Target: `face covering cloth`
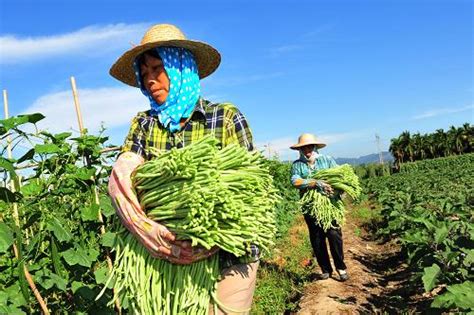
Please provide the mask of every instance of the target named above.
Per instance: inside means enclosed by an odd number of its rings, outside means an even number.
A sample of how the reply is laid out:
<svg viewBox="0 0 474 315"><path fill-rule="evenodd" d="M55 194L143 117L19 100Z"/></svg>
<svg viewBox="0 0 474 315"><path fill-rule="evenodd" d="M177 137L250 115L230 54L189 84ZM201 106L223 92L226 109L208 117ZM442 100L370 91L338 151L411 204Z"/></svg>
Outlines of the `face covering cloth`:
<svg viewBox="0 0 474 315"><path fill-rule="evenodd" d="M191 52L183 48L173 47L157 47L156 50L162 61L170 82L169 93L164 104L158 104L148 92L144 86L141 79L140 68L135 59L134 66L138 84L141 91L149 99L151 108L151 115L157 116L162 125L171 132L175 132L180 130L180 121L190 117L200 96L200 84L197 65Z"/></svg>

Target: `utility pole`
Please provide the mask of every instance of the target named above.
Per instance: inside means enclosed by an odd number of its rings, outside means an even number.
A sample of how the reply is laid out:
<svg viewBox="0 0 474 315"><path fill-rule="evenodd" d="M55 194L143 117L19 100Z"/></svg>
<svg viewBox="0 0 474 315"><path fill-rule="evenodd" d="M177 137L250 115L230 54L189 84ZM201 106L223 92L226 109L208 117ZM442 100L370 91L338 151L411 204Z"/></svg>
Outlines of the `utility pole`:
<svg viewBox="0 0 474 315"><path fill-rule="evenodd" d="M385 163L383 161L383 156L380 146L380 138L378 134L375 134L376 141L378 153L379 155L379 163L381 164Z"/></svg>

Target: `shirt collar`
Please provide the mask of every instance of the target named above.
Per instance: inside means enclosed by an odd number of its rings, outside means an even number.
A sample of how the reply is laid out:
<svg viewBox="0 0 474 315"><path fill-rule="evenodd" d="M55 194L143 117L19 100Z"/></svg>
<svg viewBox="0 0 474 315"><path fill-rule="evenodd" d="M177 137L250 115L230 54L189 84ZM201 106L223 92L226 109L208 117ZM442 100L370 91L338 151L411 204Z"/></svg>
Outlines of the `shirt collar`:
<svg viewBox="0 0 474 315"><path fill-rule="evenodd" d="M206 118L204 106L205 100L204 102L203 98L199 98L199 99L192 114L191 115L191 119L201 119L206 120Z"/></svg>

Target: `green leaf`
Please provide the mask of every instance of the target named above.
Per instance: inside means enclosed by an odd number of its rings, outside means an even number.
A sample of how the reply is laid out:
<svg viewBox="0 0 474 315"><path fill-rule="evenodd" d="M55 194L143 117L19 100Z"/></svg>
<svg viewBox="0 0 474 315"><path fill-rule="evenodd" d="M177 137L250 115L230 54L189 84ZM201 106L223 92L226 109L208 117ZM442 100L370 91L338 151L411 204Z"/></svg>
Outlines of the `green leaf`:
<svg viewBox="0 0 474 315"><path fill-rule="evenodd" d="M22 115L18 115L18 117L26 117L29 123L33 123L34 124L41 120L45 118L45 116L43 114L39 113L34 113L32 114Z"/></svg>
<svg viewBox="0 0 474 315"><path fill-rule="evenodd" d="M60 242L67 241L71 240L73 236L69 230L69 229L65 223L60 221L57 217L52 217L52 218L47 224L47 228L48 230L53 232L55 236Z"/></svg>
<svg viewBox="0 0 474 315"><path fill-rule="evenodd" d="M445 223L444 225L443 225L439 228L437 228L435 232L435 236L434 238L436 243L440 243L447 237L449 232L447 227Z"/></svg>
<svg viewBox="0 0 474 315"><path fill-rule="evenodd" d="M0 305L0 314L17 315L24 315L28 314L26 313L20 309L12 305L8 306L4 305Z"/></svg>
<svg viewBox="0 0 474 315"><path fill-rule="evenodd" d="M440 273L440 267L436 264L434 264L430 267L428 267L424 268L424 274L422 277L422 279L424 286L425 291L427 292L431 291L434 287L436 283L437 278Z"/></svg>
<svg viewBox="0 0 474 315"><path fill-rule="evenodd" d="M113 247L115 242L116 237L116 233L110 232L106 232L106 233L102 235L101 244L106 247Z"/></svg>
<svg viewBox="0 0 474 315"><path fill-rule="evenodd" d="M35 182L36 181L32 181L27 184L21 187L21 193L25 196L32 196L37 195L42 191L42 187Z"/></svg>
<svg viewBox="0 0 474 315"><path fill-rule="evenodd" d="M7 293L9 301L14 305L12 306L22 306L27 304L27 302L24 298L21 292L20 286L18 282L15 282L14 284L4 290Z"/></svg>
<svg viewBox="0 0 474 315"><path fill-rule="evenodd" d="M107 218L115 214L115 210L113 206L112 205L110 198L108 195L101 195L99 199L99 202L102 213Z"/></svg>
<svg viewBox="0 0 474 315"><path fill-rule="evenodd" d="M93 248L90 248L88 252L88 255L89 259L93 262L95 262L100 254L100 252Z"/></svg>
<svg viewBox="0 0 474 315"><path fill-rule="evenodd" d="M109 276L109 271L107 267L105 266L100 267L102 268L97 269L94 273L95 279L97 284L105 284Z"/></svg>
<svg viewBox="0 0 474 315"><path fill-rule="evenodd" d="M35 145L35 151L39 154L49 154L56 153L60 151L60 148L55 144L50 143L48 144L41 144Z"/></svg>
<svg viewBox="0 0 474 315"><path fill-rule="evenodd" d="M72 133L70 132L63 132L61 133L55 134L54 137L57 141L62 141L66 139L72 135Z"/></svg>
<svg viewBox="0 0 474 315"><path fill-rule="evenodd" d="M464 259L464 265L467 267L473 266L474 264L474 249L471 249L461 248L461 251L466 255Z"/></svg>
<svg viewBox="0 0 474 315"><path fill-rule="evenodd" d="M13 239L13 234L9 227L4 223L0 221L0 253L3 253L7 252L10 247L13 243L14 237Z"/></svg>
<svg viewBox="0 0 474 315"><path fill-rule="evenodd" d="M447 289L448 291L445 293L436 297L432 303L430 307L439 308L445 308L449 309L455 307L467 310L474 308L474 282L470 281L466 281L461 284L450 285Z"/></svg>
<svg viewBox="0 0 474 315"><path fill-rule="evenodd" d="M91 260L88 254L85 250L81 248L76 248L78 249L70 249L61 253L61 254L67 263L72 266L78 264L85 267L90 267L93 261L94 260Z"/></svg>
<svg viewBox="0 0 474 315"><path fill-rule="evenodd" d="M21 115L11 117L7 119L0 120L0 126L2 126L2 133L6 133L9 129L15 128L23 124L28 123L35 123L39 121L44 118L45 118L45 116L39 113L33 113L35 114Z"/></svg>
<svg viewBox="0 0 474 315"><path fill-rule="evenodd" d="M90 180L95 174L96 170L95 168L91 168L84 167L77 169L77 171L75 172L75 176L80 179L83 180Z"/></svg>
<svg viewBox="0 0 474 315"><path fill-rule="evenodd" d="M8 171L10 174L15 172L14 166L12 161L3 157L0 157L0 168L2 168Z"/></svg>
<svg viewBox="0 0 474 315"><path fill-rule="evenodd" d="M99 206L96 204L92 204L87 207L85 207L81 208L81 219L84 221L93 221L97 222L99 219Z"/></svg>
<svg viewBox="0 0 474 315"><path fill-rule="evenodd" d="M50 276L51 280L53 280L57 288L65 292L67 291L67 284L68 284L67 280L57 275L57 274L52 273L48 276Z"/></svg>
<svg viewBox="0 0 474 315"><path fill-rule="evenodd" d="M80 288L84 286L84 283L76 281L73 281L71 285L72 292L75 293L76 293L76 291Z"/></svg>

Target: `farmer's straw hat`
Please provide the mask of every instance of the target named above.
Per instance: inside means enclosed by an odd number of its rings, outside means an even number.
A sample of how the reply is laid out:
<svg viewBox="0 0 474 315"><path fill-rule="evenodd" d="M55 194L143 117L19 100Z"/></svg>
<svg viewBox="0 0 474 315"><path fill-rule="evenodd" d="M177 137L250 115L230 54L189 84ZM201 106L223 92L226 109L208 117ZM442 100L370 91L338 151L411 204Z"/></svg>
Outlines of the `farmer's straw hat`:
<svg viewBox="0 0 474 315"><path fill-rule="evenodd" d="M300 135L298 139L298 143L291 146L290 148L294 150L298 150L302 147L308 145L314 145L318 148L322 148L326 146L327 145L323 143L316 139L318 138L312 134L306 133L301 135Z"/></svg>
<svg viewBox="0 0 474 315"><path fill-rule="evenodd" d="M134 87L138 87L133 63L137 56L146 51L152 48L162 46L179 47L187 49L194 55L198 68L198 72L201 79L208 76L216 70L220 63L221 58L219 52L214 48L208 44L201 42L187 39L180 29L173 25L167 24L157 24L148 29L142 39L140 44L127 51L114 63L109 72L115 78L125 83Z"/></svg>

